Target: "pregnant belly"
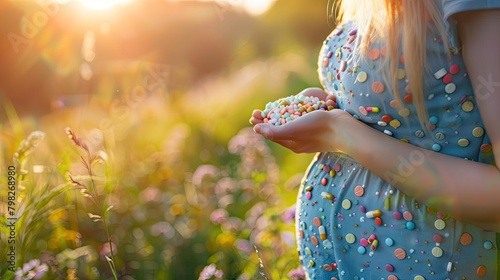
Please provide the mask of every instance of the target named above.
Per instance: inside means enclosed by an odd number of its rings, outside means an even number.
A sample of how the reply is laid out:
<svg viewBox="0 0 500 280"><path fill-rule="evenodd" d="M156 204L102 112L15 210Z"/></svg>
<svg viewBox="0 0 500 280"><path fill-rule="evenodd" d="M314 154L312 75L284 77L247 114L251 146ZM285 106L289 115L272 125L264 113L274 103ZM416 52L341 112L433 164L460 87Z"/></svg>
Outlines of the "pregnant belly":
<svg viewBox="0 0 500 280"><path fill-rule="evenodd" d="M334 153L322 153L317 155L309 167L300 187L297 204L296 226L298 247L301 260L309 279L376 279L445 279L450 276L473 278L486 275L495 275L495 235L461 223L441 212L432 210L390 185L346 155Z"/></svg>

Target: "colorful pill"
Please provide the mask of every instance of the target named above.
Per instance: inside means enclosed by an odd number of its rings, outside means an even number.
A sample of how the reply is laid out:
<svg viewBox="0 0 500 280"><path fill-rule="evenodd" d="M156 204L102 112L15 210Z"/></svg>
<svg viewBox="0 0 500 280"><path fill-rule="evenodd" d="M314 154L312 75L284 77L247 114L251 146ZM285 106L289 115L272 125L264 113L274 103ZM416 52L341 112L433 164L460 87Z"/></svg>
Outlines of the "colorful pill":
<svg viewBox="0 0 500 280"><path fill-rule="evenodd" d="M327 178L325 177L324 176L321 180L321 184L322 186L326 186L328 182Z"/></svg>
<svg viewBox="0 0 500 280"><path fill-rule="evenodd" d="M321 194L322 198L328 199L329 200L333 200L334 198L334 196L330 193L326 192L322 192Z"/></svg>
<svg viewBox="0 0 500 280"><path fill-rule="evenodd" d="M369 106L371 107L367 107L366 110L368 112L378 113L380 111L379 107Z"/></svg>
<svg viewBox="0 0 500 280"><path fill-rule="evenodd" d="M370 211L369 210L366 214L366 217L369 218L373 218L378 217L382 215L382 211L378 209Z"/></svg>
<svg viewBox="0 0 500 280"><path fill-rule="evenodd" d="M376 235L375 234L371 234L369 238L367 239L368 243L372 243L375 239L376 241Z"/></svg>
<svg viewBox="0 0 500 280"><path fill-rule="evenodd" d="M441 68L441 69L434 73L434 77L437 79L440 79L444 77L447 73L446 69L445 68Z"/></svg>
<svg viewBox="0 0 500 280"><path fill-rule="evenodd" d="M370 248L373 252L374 251L377 249L378 245L378 240L374 240L371 245Z"/></svg>
<svg viewBox="0 0 500 280"><path fill-rule="evenodd" d="M318 230L320 235L320 239L323 240L327 239L326 231L324 226L320 225L322 226L319 226Z"/></svg>

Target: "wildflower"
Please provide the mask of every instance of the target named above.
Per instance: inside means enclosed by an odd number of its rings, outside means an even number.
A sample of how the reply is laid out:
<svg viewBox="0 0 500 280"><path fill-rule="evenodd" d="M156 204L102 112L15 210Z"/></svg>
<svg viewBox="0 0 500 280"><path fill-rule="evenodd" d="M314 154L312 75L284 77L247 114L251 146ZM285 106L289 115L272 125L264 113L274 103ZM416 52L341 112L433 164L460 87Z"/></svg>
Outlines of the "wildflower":
<svg viewBox="0 0 500 280"><path fill-rule="evenodd" d="M22 269L20 268L16 271L15 275L15 279L17 280L34 279L40 279L44 277L46 273L49 269L48 265L45 263L41 263L39 259L35 259L23 264Z"/></svg>
<svg viewBox="0 0 500 280"><path fill-rule="evenodd" d="M304 270L300 267L292 270L288 273L288 277L292 280L300 280L305 279L305 274Z"/></svg>
<svg viewBox="0 0 500 280"><path fill-rule="evenodd" d="M295 204L284 211L281 216L283 220L286 224L290 224L294 222L296 210Z"/></svg>
<svg viewBox="0 0 500 280"><path fill-rule="evenodd" d="M217 269L215 263L214 265L213 263L209 265L204 267L203 269L200 273L198 280L205 280L212 279L212 277L215 277L215 279L222 279L223 273L223 271Z"/></svg>
<svg viewBox="0 0 500 280"><path fill-rule="evenodd" d="M210 216L210 220L215 224L220 224L226 221L228 216L228 212L224 209L217 209L213 211Z"/></svg>

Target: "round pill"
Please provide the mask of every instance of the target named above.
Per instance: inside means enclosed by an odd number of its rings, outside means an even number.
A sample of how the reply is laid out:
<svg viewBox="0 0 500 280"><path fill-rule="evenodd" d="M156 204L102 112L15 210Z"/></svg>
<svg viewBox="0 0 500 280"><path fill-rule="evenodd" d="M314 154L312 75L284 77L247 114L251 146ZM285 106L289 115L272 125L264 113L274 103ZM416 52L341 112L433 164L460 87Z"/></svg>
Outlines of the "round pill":
<svg viewBox="0 0 500 280"><path fill-rule="evenodd" d="M358 109L361 114L365 116L368 114L367 110L364 108L366 107L360 106Z"/></svg>
<svg viewBox="0 0 500 280"><path fill-rule="evenodd" d="M342 207L347 210L349 210L351 208L352 204L350 200L348 199L344 199L342 202Z"/></svg>
<svg viewBox="0 0 500 280"><path fill-rule="evenodd" d="M322 169L323 169L324 172L329 173L331 169L329 165L324 165Z"/></svg>
<svg viewBox="0 0 500 280"><path fill-rule="evenodd" d="M356 237L351 233L347 233L349 234L346 234L345 238L346 242L348 242L350 244L354 243L356 239Z"/></svg>
<svg viewBox="0 0 500 280"><path fill-rule="evenodd" d="M474 108L474 103L471 101L467 101L463 102L461 107L464 112L471 112Z"/></svg>
<svg viewBox="0 0 500 280"><path fill-rule="evenodd" d="M399 280L399 278L397 276L393 275L389 275L387 279L388 280Z"/></svg>
<svg viewBox="0 0 500 280"><path fill-rule="evenodd" d="M454 75L459 73L460 69L459 65L455 64L451 65L449 70L451 74L453 74Z"/></svg>
<svg viewBox="0 0 500 280"><path fill-rule="evenodd" d="M307 191L306 193L306 197L309 201L312 197L312 193L309 191Z"/></svg>
<svg viewBox="0 0 500 280"><path fill-rule="evenodd" d="M403 108L399 110L398 113L400 116L405 117L409 116L410 114L410 110L406 108Z"/></svg>
<svg viewBox="0 0 500 280"><path fill-rule="evenodd" d="M491 250L493 247L493 243L490 241L486 241L483 243L483 247L487 250Z"/></svg>
<svg viewBox="0 0 500 280"><path fill-rule="evenodd" d="M442 235L438 234L436 234L433 236L433 240L437 243L441 243L443 240L444 239Z"/></svg>
<svg viewBox="0 0 500 280"><path fill-rule="evenodd" d="M416 226L414 222L410 221L409 220L406 224L406 228L409 230L414 230Z"/></svg>
<svg viewBox="0 0 500 280"><path fill-rule="evenodd" d="M432 150L437 151L435 152L439 152L441 149L442 148L441 145L440 145L436 143L437 144L433 144L432 146Z"/></svg>
<svg viewBox="0 0 500 280"><path fill-rule="evenodd" d="M439 230L443 230L446 226L446 222L445 224L444 220L440 219L437 219L434 224L435 228Z"/></svg>
<svg viewBox="0 0 500 280"><path fill-rule="evenodd" d="M367 246L369 244L367 239L365 238L361 238L360 240L360 244L363 246Z"/></svg>
<svg viewBox="0 0 500 280"><path fill-rule="evenodd" d="M382 219L380 217L376 217L375 219L375 223L377 226L381 226L383 223Z"/></svg>
<svg viewBox="0 0 500 280"><path fill-rule="evenodd" d="M402 212L397 211L393 211L395 212L392 212L392 217L397 220L402 220L400 219L404 216L400 213Z"/></svg>
<svg viewBox="0 0 500 280"><path fill-rule="evenodd" d="M406 75L405 70L401 68L398 68L397 71L397 75L396 75L398 80L399 80L403 79Z"/></svg>
<svg viewBox="0 0 500 280"><path fill-rule="evenodd" d="M452 75L451 74L447 74L443 77L443 81L446 85L447 84L451 83L452 79Z"/></svg>
<svg viewBox="0 0 500 280"><path fill-rule="evenodd" d="M338 164L335 164L333 169L337 172L339 172L341 169L341 165L337 163Z"/></svg>
<svg viewBox="0 0 500 280"><path fill-rule="evenodd" d="M486 267L484 265L480 265L477 269L476 272L477 276L481 277L485 276L487 271L486 272Z"/></svg>
<svg viewBox="0 0 500 280"><path fill-rule="evenodd" d="M355 195L359 197L363 196L364 192L364 187L358 185L358 186L355 187L354 191Z"/></svg>
<svg viewBox="0 0 500 280"><path fill-rule="evenodd" d="M372 60L378 60L380 57L380 50L377 48L373 48L371 49L370 49L368 53L368 57Z"/></svg>
<svg viewBox="0 0 500 280"><path fill-rule="evenodd" d="M364 71L360 71L357 76L357 81L361 82L362 83L366 81L367 79L367 73Z"/></svg>
<svg viewBox="0 0 500 280"><path fill-rule="evenodd" d="M395 249L394 253L395 257L401 260L405 259L406 255L406 251L405 250L401 248L396 248L398 249Z"/></svg>
<svg viewBox="0 0 500 280"><path fill-rule="evenodd" d="M484 129L481 127L477 127L473 129L472 134L475 137L480 137L484 135Z"/></svg>
<svg viewBox="0 0 500 280"><path fill-rule="evenodd" d="M312 243L317 246L319 244L318 240L316 236L312 236L311 239L311 243Z"/></svg>
<svg viewBox="0 0 500 280"><path fill-rule="evenodd" d="M407 211L406 210L403 214L404 219L407 221L411 221L413 220L413 216L411 212Z"/></svg>
<svg viewBox="0 0 500 280"><path fill-rule="evenodd" d="M385 267L388 272L393 272L394 271L394 267L390 264L386 264L386 266Z"/></svg>
<svg viewBox="0 0 500 280"><path fill-rule="evenodd" d="M438 140L442 140L446 138L445 134L441 132L439 132L435 134L436 139Z"/></svg>
<svg viewBox="0 0 500 280"><path fill-rule="evenodd" d="M376 82L372 83L371 87L372 91L379 94L383 92L384 92L385 88L384 84L383 83L379 81L374 81Z"/></svg>
<svg viewBox="0 0 500 280"><path fill-rule="evenodd" d="M429 122L432 124L437 124L438 120L438 117L434 116L432 116L429 118Z"/></svg>
<svg viewBox="0 0 500 280"><path fill-rule="evenodd" d="M358 253L361 254L365 254L366 252L366 248L362 246L359 246L358 249Z"/></svg>
<svg viewBox="0 0 500 280"><path fill-rule="evenodd" d="M322 186L326 186L328 182L327 179L328 178L323 177L321 180L321 184Z"/></svg>
<svg viewBox="0 0 500 280"><path fill-rule="evenodd" d="M413 98L412 94L406 94L403 98L403 100L407 103L411 103Z"/></svg>
<svg viewBox="0 0 500 280"><path fill-rule="evenodd" d="M313 220L313 224L318 227L322 225L321 219L318 217L314 217Z"/></svg>
<svg viewBox="0 0 500 280"><path fill-rule="evenodd" d="M419 275L418 275L414 277L414 280L425 280L425 278L423 276Z"/></svg>
<svg viewBox="0 0 500 280"><path fill-rule="evenodd" d="M416 137L421 138L425 136L425 135L424 131L420 130L416 130L418 131L414 131L416 132L414 133Z"/></svg>
<svg viewBox="0 0 500 280"><path fill-rule="evenodd" d="M385 240L385 244L390 247L394 245L394 240L391 238L386 238Z"/></svg>
<svg viewBox="0 0 500 280"><path fill-rule="evenodd" d="M483 153L487 153L491 151L492 149L492 145L490 144L482 144L480 148Z"/></svg>
<svg viewBox="0 0 500 280"><path fill-rule="evenodd" d="M469 144L469 140L465 139L466 138L462 138L458 140L458 146L463 147L467 147Z"/></svg>
<svg viewBox="0 0 500 280"><path fill-rule="evenodd" d="M439 247L434 247L431 252L434 257L439 258L443 255L443 250Z"/></svg>
<svg viewBox="0 0 500 280"><path fill-rule="evenodd" d="M472 235L469 233L465 232L461 235L460 240L460 242L462 245L467 246L471 244L472 242Z"/></svg>
<svg viewBox="0 0 500 280"><path fill-rule="evenodd" d="M382 117L382 121L388 123L386 122L390 122L392 119L392 117L388 115L383 115Z"/></svg>
<svg viewBox="0 0 500 280"><path fill-rule="evenodd" d="M450 83L446 85L445 88L445 92L449 94L453 93L453 91L454 93L456 89L456 85L454 83Z"/></svg>

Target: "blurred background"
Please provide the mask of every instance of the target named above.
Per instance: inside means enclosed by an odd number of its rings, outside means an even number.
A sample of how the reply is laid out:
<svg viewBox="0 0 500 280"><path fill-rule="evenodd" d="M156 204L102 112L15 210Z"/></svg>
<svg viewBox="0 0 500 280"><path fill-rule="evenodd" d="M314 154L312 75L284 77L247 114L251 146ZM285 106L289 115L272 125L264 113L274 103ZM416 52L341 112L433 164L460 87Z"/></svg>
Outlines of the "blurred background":
<svg viewBox="0 0 500 280"><path fill-rule="evenodd" d="M275 99L297 93L307 87L320 86L316 73L317 58L322 42L334 27L327 0L309 2L301 0L154 1L138 0L36 0L0 2L0 126L2 186L15 182L15 194L2 187L0 198L2 223L10 218L17 222L14 233L5 227L1 227L0 279L301 279L295 244L293 221L295 197L301 177L313 155L297 155L254 134L248 121L252 111ZM9 265L7 241L15 234L15 266Z"/></svg>

